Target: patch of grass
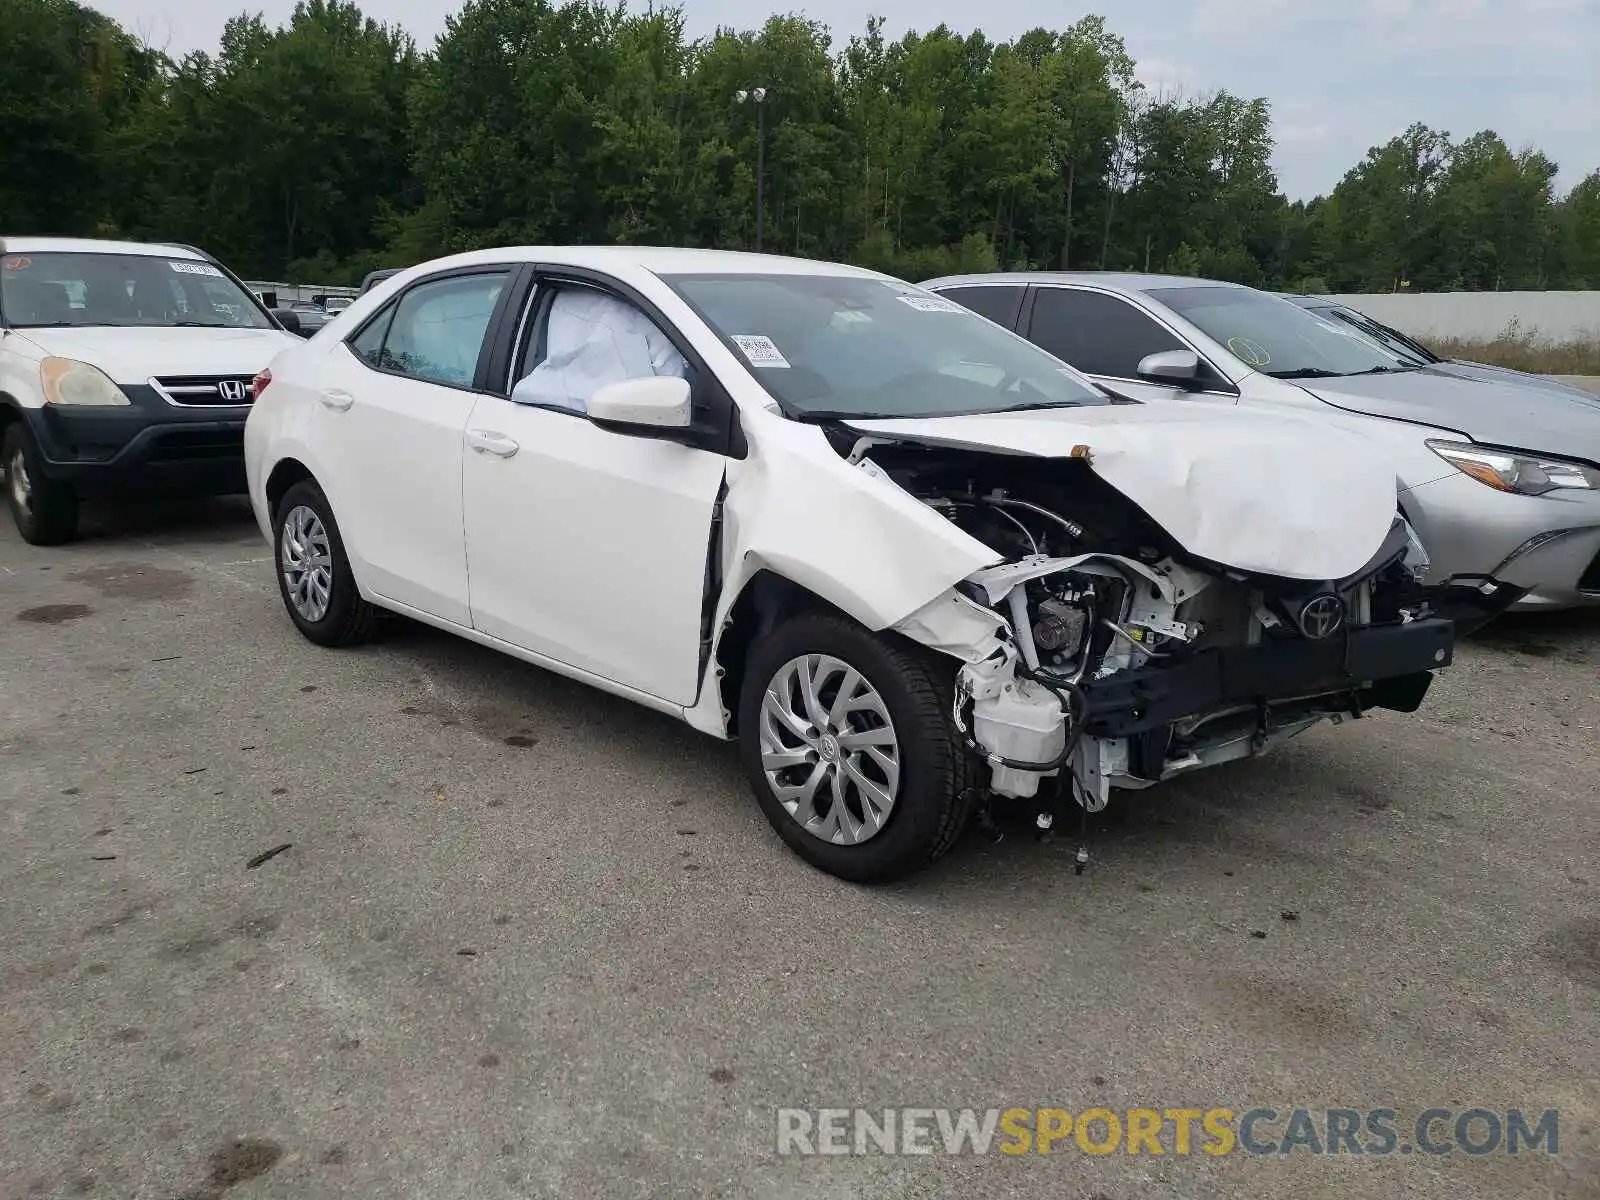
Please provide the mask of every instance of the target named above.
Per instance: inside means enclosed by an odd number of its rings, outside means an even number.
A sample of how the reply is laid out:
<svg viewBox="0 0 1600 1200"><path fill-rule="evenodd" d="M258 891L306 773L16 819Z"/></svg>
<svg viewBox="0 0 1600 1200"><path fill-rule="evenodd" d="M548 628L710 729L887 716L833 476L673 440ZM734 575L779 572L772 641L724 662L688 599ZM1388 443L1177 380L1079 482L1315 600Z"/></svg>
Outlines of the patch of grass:
<svg viewBox="0 0 1600 1200"><path fill-rule="evenodd" d="M1600 375L1600 337L1564 342L1546 342L1537 340L1536 331L1523 329L1514 321L1492 341L1441 340L1428 343L1430 349L1442 357L1467 360L1546 375Z"/></svg>

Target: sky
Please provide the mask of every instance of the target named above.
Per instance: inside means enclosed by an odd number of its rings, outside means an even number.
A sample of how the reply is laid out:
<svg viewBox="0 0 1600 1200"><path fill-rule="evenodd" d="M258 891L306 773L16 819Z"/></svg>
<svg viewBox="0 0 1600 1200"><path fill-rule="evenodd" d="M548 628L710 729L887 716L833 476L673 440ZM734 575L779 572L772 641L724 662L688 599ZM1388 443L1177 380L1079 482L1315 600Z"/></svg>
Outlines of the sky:
<svg viewBox="0 0 1600 1200"><path fill-rule="evenodd" d="M685 0L690 35L706 35L720 26L757 27L771 11L795 11L829 25L836 49L864 28L867 11L884 16L889 37L943 23L965 33L981 11L981 27L991 40L1004 41L1033 26L1065 28L1087 12L1099 12L1125 41L1148 87L1193 95L1223 89L1245 97L1271 101L1277 145L1274 163L1282 190L1295 199L1326 193L1366 152L1419 121L1459 138L1482 129L1495 129L1514 150L1534 145L1562 166L1557 186L1564 191L1600 165L1600 0L1105 0L1089 7L1025 0L877 0L868 7L845 0L773 0L772 5L731 0ZM86 0L150 44L176 56L193 49L214 50L234 0ZM460 0L362 0L364 12L408 29L423 47L430 47ZM261 11L271 24L286 20L294 0L237 0L238 7Z"/></svg>

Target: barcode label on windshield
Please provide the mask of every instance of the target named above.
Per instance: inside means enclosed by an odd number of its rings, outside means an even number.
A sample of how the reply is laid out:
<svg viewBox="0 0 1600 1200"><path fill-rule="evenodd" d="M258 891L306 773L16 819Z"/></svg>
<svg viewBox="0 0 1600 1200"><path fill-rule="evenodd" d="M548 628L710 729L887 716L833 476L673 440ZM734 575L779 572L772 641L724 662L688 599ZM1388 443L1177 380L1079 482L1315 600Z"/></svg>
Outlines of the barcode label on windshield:
<svg viewBox="0 0 1600 1200"><path fill-rule="evenodd" d="M197 275L220 278L222 274L220 270L208 264L189 261L169 261L169 267L177 273Z"/></svg>
<svg viewBox="0 0 1600 1200"><path fill-rule="evenodd" d="M941 297L903 294L897 298L903 302L920 311L929 312L960 312L964 310L957 303Z"/></svg>
<svg viewBox="0 0 1600 1200"><path fill-rule="evenodd" d="M771 339L763 335L732 335L731 339L738 347L752 366L768 368L787 368L791 366Z"/></svg>

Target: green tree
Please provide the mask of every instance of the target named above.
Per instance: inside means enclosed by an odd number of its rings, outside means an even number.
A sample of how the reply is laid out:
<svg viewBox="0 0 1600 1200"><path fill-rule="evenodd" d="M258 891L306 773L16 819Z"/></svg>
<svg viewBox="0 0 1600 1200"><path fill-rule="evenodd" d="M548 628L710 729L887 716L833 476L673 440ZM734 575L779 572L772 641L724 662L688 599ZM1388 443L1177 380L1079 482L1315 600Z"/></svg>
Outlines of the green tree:
<svg viewBox="0 0 1600 1200"><path fill-rule="evenodd" d="M159 58L136 44L120 27L99 13L68 0L5 0L3 28L6 68L0 71L0 229L23 232L85 235L115 230L118 134L158 76Z"/></svg>

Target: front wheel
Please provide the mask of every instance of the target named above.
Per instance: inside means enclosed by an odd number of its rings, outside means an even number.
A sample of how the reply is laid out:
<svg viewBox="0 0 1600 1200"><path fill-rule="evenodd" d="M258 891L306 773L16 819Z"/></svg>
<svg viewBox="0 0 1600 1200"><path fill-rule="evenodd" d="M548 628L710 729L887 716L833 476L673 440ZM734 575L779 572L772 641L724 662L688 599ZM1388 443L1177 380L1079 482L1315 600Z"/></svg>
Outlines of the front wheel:
<svg viewBox="0 0 1600 1200"><path fill-rule="evenodd" d="M56 545L72 540L78 530L78 498L71 485L45 477L41 459L26 428L18 421L6 428L0 455L5 467L7 503L17 529L26 542L38 546Z"/></svg>
<svg viewBox="0 0 1600 1200"><path fill-rule="evenodd" d="M876 635L843 617L810 612L791 619L753 647L743 683L739 715L741 758L763 813L787 844L815 867L851 881L882 882L909 874L939 857L953 845L970 815L969 759L957 737L950 714L955 667L890 636Z"/></svg>

